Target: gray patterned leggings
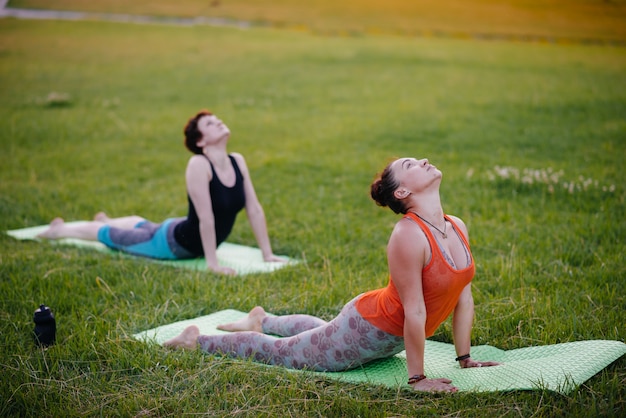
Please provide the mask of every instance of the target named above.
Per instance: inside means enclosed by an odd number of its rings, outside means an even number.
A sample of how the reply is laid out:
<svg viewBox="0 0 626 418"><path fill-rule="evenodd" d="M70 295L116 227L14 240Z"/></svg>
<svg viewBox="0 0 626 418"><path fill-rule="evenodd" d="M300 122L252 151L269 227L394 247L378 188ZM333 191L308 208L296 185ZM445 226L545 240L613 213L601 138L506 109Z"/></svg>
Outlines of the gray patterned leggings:
<svg viewBox="0 0 626 418"><path fill-rule="evenodd" d="M344 306L338 316L329 322L313 316L300 314L281 316L266 316L262 322L263 333L249 331L210 336L202 335L198 337L198 343L201 349L208 353L217 353L239 358L249 358L262 363L296 369L305 369L317 371L341 371L356 367L373 360L392 356L404 350L404 338L389 334L375 327L361 317L355 306L357 297ZM265 334L279 335L278 337Z"/></svg>

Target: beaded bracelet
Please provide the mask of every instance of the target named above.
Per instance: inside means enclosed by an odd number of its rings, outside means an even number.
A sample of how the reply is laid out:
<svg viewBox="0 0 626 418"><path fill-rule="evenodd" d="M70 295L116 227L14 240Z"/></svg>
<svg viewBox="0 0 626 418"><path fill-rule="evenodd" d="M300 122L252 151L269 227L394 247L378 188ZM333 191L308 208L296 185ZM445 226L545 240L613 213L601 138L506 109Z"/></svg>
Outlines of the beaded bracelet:
<svg viewBox="0 0 626 418"><path fill-rule="evenodd" d="M463 355L456 358L455 361L460 361L470 358L470 354L469 353L464 355Z"/></svg>
<svg viewBox="0 0 626 418"><path fill-rule="evenodd" d="M417 374L419 375L415 375L409 378L408 383L410 385L414 384L422 380L426 379L426 376L422 374Z"/></svg>

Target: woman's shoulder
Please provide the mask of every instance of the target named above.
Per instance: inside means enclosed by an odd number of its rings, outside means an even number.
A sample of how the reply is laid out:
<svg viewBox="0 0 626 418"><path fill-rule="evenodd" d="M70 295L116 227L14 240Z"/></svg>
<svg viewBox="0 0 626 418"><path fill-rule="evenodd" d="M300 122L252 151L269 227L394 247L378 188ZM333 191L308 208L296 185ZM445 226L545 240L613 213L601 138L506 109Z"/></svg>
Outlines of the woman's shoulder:
<svg viewBox="0 0 626 418"><path fill-rule="evenodd" d="M430 256L430 244L426 235L419 225L408 217L404 217L397 222L391 234L387 248L387 254L390 265L399 266L405 266L401 269L407 268L411 270L414 268L421 270L426 264ZM391 273L394 279L398 279L397 274Z"/></svg>
<svg viewBox="0 0 626 418"><path fill-rule="evenodd" d="M188 166L191 167L210 167L210 162L208 158L202 154L195 154L189 158L188 162Z"/></svg>
<svg viewBox="0 0 626 418"><path fill-rule="evenodd" d="M236 152L232 152L228 155L235 159L235 161L239 164L245 164L245 160L244 156L240 153Z"/></svg>
<svg viewBox="0 0 626 418"><path fill-rule="evenodd" d="M200 154L196 154L189 158L186 170L186 176L188 182L193 181L198 181L202 179L207 179L204 181L211 181L213 174L210 162L204 155Z"/></svg>
<svg viewBox="0 0 626 418"><path fill-rule="evenodd" d="M462 219L456 216L452 215L446 214L447 218L453 222L459 227L463 229L464 232L467 232L467 228L466 225Z"/></svg>
<svg viewBox="0 0 626 418"><path fill-rule="evenodd" d="M247 174L248 170L247 165L245 159L242 154L235 152L231 152L233 153L229 153L229 154L234 160L237 165L244 176L244 178Z"/></svg>
<svg viewBox="0 0 626 418"><path fill-rule="evenodd" d="M455 223L465 225L462 219L454 215L446 214L446 217L453 220Z"/></svg>
<svg viewBox="0 0 626 418"><path fill-rule="evenodd" d="M419 224L407 217L402 217L395 225L390 237L389 243L395 247L402 248L415 248L421 245L428 246L428 240L425 233L422 230Z"/></svg>

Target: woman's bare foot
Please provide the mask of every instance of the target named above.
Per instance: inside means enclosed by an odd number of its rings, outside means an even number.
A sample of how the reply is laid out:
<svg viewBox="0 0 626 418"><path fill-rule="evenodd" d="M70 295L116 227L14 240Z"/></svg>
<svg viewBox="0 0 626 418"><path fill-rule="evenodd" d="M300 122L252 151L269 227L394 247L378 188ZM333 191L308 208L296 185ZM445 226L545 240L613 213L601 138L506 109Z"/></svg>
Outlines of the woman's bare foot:
<svg viewBox="0 0 626 418"><path fill-rule="evenodd" d="M262 322L266 315L266 313L262 307L258 306L253 308L246 317L234 322L225 324L218 325L217 329L234 332L237 331L251 331L262 332Z"/></svg>
<svg viewBox="0 0 626 418"><path fill-rule="evenodd" d="M36 236L40 238L51 239L57 239L61 237L60 233L64 225L64 220L58 216L57 218L53 219L50 224L48 229L47 229Z"/></svg>
<svg viewBox="0 0 626 418"><path fill-rule="evenodd" d="M197 339L199 335L199 329L196 325L191 325L186 328L182 333L175 337L163 343L163 347L178 348L182 348L191 350L195 350L197 347Z"/></svg>
<svg viewBox="0 0 626 418"><path fill-rule="evenodd" d="M94 220L96 221L105 223L109 221L110 219L106 213L104 212L99 212L94 216Z"/></svg>

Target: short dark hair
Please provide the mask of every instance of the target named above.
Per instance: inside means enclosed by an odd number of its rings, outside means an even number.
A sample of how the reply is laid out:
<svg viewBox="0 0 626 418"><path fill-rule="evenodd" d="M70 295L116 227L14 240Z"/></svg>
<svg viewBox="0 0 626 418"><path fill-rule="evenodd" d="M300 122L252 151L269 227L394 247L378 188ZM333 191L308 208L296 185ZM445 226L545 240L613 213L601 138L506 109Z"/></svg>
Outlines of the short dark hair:
<svg viewBox="0 0 626 418"><path fill-rule="evenodd" d="M199 119L205 116L209 116L213 114L213 113L207 110L200 110L195 116L190 119L185 126L184 131L184 137L185 135L184 143L186 147L190 151L195 154L202 154L202 148L198 147L197 142L201 139L202 135L198 128L198 123Z"/></svg>

